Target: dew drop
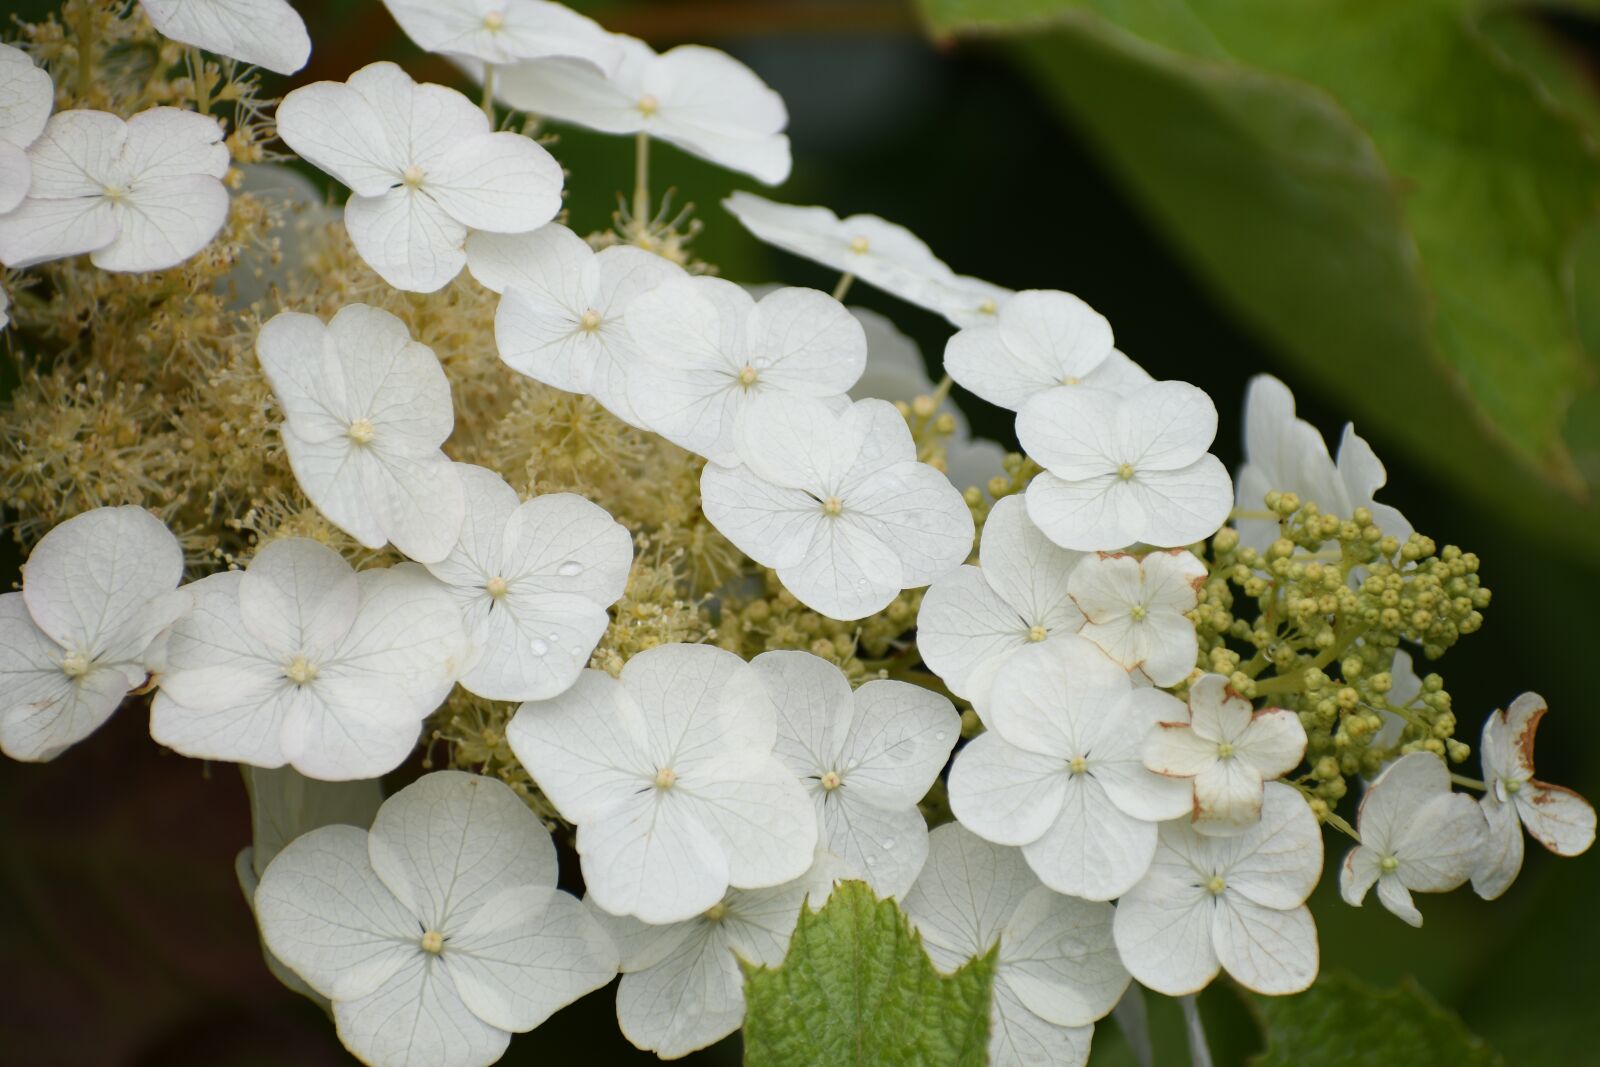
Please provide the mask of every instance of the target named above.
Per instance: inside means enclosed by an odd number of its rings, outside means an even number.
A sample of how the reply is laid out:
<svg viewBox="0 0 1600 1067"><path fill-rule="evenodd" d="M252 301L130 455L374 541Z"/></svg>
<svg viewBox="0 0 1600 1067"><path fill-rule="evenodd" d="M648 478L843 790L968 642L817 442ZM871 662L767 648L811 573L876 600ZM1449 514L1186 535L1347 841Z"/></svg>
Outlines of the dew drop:
<svg viewBox="0 0 1600 1067"><path fill-rule="evenodd" d="M557 569L557 573L564 577L574 577L580 574L583 570L582 565L575 561L568 561L561 564Z"/></svg>
<svg viewBox="0 0 1600 1067"><path fill-rule="evenodd" d="M549 642L553 644L558 644L560 641L560 635L556 633L549 633L548 638Z"/></svg>
<svg viewBox="0 0 1600 1067"><path fill-rule="evenodd" d="M939 731L934 734L936 742L943 742L947 736L946 732L942 731Z"/></svg>
<svg viewBox="0 0 1600 1067"><path fill-rule="evenodd" d="M872 856L867 856L865 859L866 865L870 867L875 865L876 861L876 858Z"/></svg>
<svg viewBox="0 0 1600 1067"><path fill-rule="evenodd" d="M543 639L535 638L530 643L531 650L535 656L543 656L550 650L548 645Z"/></svg>
<svg viewBox="0 0 1600 1067"><path fill-rule="evenodd" d="M895 841L892 839L887 839L882 842L882 847L886 850L892 850L895 846Z"/></svg>

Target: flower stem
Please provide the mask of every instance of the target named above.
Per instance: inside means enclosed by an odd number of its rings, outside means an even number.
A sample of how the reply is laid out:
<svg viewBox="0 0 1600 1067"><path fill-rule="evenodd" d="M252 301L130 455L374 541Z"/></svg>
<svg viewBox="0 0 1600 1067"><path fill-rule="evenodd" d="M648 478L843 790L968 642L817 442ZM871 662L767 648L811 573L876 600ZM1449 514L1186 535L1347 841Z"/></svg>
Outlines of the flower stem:
<svg viewBox="0 0 1600 1067"><path fill-rule="evenodd" d="M1235 520L1262 520L1279 521L1280 517L1276 512L1235 508L1230 513L1229 518Z"/></svg>
<svg viewBox="0 0 1600 1067"><path fill-rule="evenodd" d="M75 32L78 55L76 90L81 103L93 87L95 34L94 29L95 8L93 0L82 0L75 24Z"/></svg>
<svg viewBox="0 0 1600 1067"><path fill-rule="evenodd" d="M935 407L936 408L944 402L948 397L953 385L952 378L947 374L941 380L936 387L932 395Z"/></svg>
<svg viewBox="0 0 1600 1067"><path fill-rule="evenodd" d="M1191 994L1177 998L1182 1009L1192 1067L1214 1067L1198 1008L1196 995Z"/></svg>
<svg viewBox="0 0 1600 1067"><path fill-rule="evenodd" d="M210 86L207 80L203 53L197 48L191 46L186 52L191 69L197 113L208 114L211 102L210 93Z"/></svg>
<svg viewBox="0 0 1600 1067"><path fill-rule="evenodd" d="M1466 777L1452 772L1450 776L1453 782L1464 787L1474 789L1481 791L1487 791L1487 786L1485 782L1480 780Z"/></svg>
<svg viewBox="0 0 1600 1067"><path fill-rule="evenodd" d="M641 130L636 135L635 182L633 196L633 211L634 221L640 233L644 233L649 215L650 198L649 193L649 134Z"/></svg>
<svg viewBox="0 0 1600 1067"><path fill-rule="evenodd" d="M495 120L494 107L494 90L496 69L493 64L485 64L482 90L481 107L493 128Z"/></svg>
<svg viewBox="0 0 1600 1067"><path fill-rule="evenodd" d="M845 272L840 277L832 293L833 300L842 301L849 290L854 279L854 275L849 272Z"/></svg>

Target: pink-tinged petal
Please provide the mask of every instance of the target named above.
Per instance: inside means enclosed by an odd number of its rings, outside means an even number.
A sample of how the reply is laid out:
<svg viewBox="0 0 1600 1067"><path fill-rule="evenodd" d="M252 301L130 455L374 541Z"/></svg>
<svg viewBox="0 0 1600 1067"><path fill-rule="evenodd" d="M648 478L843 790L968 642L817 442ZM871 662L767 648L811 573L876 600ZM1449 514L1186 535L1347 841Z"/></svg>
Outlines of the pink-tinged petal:
<svg viewBox="0 0 1600 1067"><path fill-rule="evenodd" d="M1572 790L1530 779L1513 797L1516 810L1529 834L1554 853L1565 856L1574 856L1583 853L1593 844L1596 834L1596 812L1588 801Z"/></svg>

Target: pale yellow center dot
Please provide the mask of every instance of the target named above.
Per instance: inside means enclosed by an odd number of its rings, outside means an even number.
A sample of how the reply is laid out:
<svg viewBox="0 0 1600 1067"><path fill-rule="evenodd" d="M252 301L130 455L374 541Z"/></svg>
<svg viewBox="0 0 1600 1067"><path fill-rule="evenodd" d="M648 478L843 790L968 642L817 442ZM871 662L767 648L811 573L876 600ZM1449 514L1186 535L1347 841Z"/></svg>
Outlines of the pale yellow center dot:
<svg viewBox="0 0 1600 1067"><path fill-rule="evenodd" d="M711 922L721 922L726 915L727 911L727 907L725 903L719 902L713 905L704 913L704 917Z"/></svg>
<svg viewBox="0 0 1600 1067"><path fill-rule="evenodd" d="M665 790L672 788L676 781L677 776L673 770L667 766L659 770L655 776L654 781L655 786L660 789Z"/></svg>
<svg viewBox="0 0 1600 1067"><path fill-rule="evenodd" d="M354 419L347 429L347 437L356 444L361 445L368 444L375 435L375 427L371 420L365 417Z"/></svg>
<svg viewBox="0 0 1600 1067"><path fill-rule="evenodd" d="M640 97L636 105L637 110L647 118L653 115L659 110L659 101L652 95L646 94Z"/></svg>
<svg viewBox="0 0 1600 1067"><path fill-rule="evenodd" d="M830 517L837 517L843 512L843 502L836 496L830 496L823 503L823 509L824 514Z"/></svg>
<svg viewBox="0 0 1600 1067"><path fill-rule="evenodd" d="M315 679L318 673L317 668L307 660L304 655L297 655L284 667L284 676L297 685L304 685Z"/></svg>
<svg viewBox="0 0 1600 1067"><path fill-rule="evenodd" d="M1379 864L1381 870L1386 873L1394 872L1398 868L1399 864L1397 858L1391 855L1382 857Z"/></svg>
<svg viewBox="0 0 1600 1067"><path fill-rule="evenodd" d="M1514 780L1504 780L1503 785L1505 792L1509 795L1517 793L1521 787L1521 782Z"/></svg>
<svg viewBox="0 0 1600 1067"><path fill-rule="evenodd" d="M437 955L442 952L444 945L444 937L439 931L430 930L423 934L419 944L422 950L430 954Z"/></svg>
<svg viewBox="0 0 1600 1067"><path fill-rule="evenodd" d="M1220 875L1214 875L1205 882L1205 888L1214 895L1223 892L1226 887L1226 880Z"/></svg>
<svg viewBox="0 0 1600 1067"><path fill-rule="evenodd" d="M63 658L60 665L63 672L68 678L77 679L88 673L90 664L88 657L80 652L74 652Z"/></svg>
<svg viewBox="0 0 1600 1067"><path fill-rule="evenodd" d="M602 316L598 310L592 308L585 311L579 321L579 327L583 332L591 333L597 330L602 324Z"/></svg>
<svg viewBox="0 0 1600 1067"><path fill-rule="evenodd" d="M989 315L997 314L998 309L995 301L991 299L986 299L979 305L977 309L980 314Z"/></svg>
<svg viewBox="0 0 1600 1067"><path fill-rule="evenodd" d="M867 252L870 246L868 239L863 236L856 236L850 242L848 247L852 253L863 254Z"/></svg>
<svg viewBox="0 0 1600 1067"><path fill-rule="evenodd" d="M1117 473L1119 478L1124 481L1132 479L1135 473L1134 467L1130 464L1124 462L1118 469Z"/></svg>
<svg viewBox="0 0 1600 1067"><path fill-rule="evenodd" d="M1028 641L1036 643L1044 641L1048 636L1048 630L1043 625L1035 625L1031 626L1027 634Z"/></svg>
<svg viewBox="0 0 1600 1067"><path fill-rule="evenodd" d="M497 575L488 580L485 585L485 590L492 598L497 600L501 598L506 594L508 587L504 578Z"/></svg>
<svg viewBox="0 0 1600 1067"><path fill-rule="evenodd" d="M760 373L751 365L747 364L740 372L737 379L739 384L743 387L748 388L757 382Z"/></svg>
<svg viewBox="0 0 1600 1067"><path fill-rule="evenodd" d="M1068 375L1061 378L1061 384L1064 386L1074 386L1080 384L1081 380L1078 376Z"/></svg>
<svg viewBox="0 0 1600 1067"><path fill-rule="evenodd" d="M485 29L491 32L498 32L504 27L504 15L502 11L495 10L487 13L483 18L483 25Z"/></svg>
<svg viewBox="0 0 1600 1067"><path fill-rule="evenodd" d="M830 771L825 773L821 776L820 783L823 789L827 791L832 791L840 787L842 780L837 772Z"/></svg>
<svg viewBox="0 0 1600 1067"><path fill-rule="evenodd" d="M402 172L402 180L405 185L411 188L417 188L423 184L425 176L423 170L417 164L411 164Z"/></svg>
<svg viewBox="0 0 1600 1067"><path fill-rule="evenodd" d="M104 187L103 194L107 199L114 201L120 201L126 196L126 190L119 186L113 186L109 185Z"/></svg>
<svg viewBox="0 0 1600 1067"><path fill-rule="evenodd" d="M1142 621L1146 618L1148 613L1146 607L1142 605L1133 605L1130 610L1130 616L1135 622Z"/></svg>
<svg viewBox="0 0 1600 1067"><path fill-rule="evenodd" d="M1217 745L1217 754L1219 759L1231 759L1235 754L1235 749L1232 743L1226 742L1222 742Z"/></svg>
<svg viewBox="0 0 1600 1067"><path fill-rule="evenodd" d="M1082 774L1087 770L1088 764L1086 759L1080 756L1075 756L1069 762L1069 768L1072 774Z"/></svg>

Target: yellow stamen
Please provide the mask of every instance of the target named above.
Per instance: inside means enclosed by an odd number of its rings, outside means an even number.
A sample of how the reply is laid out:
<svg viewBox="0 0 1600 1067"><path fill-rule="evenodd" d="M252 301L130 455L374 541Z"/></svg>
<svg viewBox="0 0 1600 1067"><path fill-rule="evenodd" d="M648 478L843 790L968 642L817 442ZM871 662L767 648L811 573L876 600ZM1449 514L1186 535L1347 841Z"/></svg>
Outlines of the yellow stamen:
<svg viewBox="0 0 1600 1067"><path fill-rule="evenodd" d="M821 776L820 783L823 789L830 792L840 787L842 780L838 773L830 771L825 773Z"/></svg>
<svg viewBox="0 0 1600 1067"><path fill-rule="evenodd" d="M436 956L442 952L444 945L444 938L440 932L433 930L428 930L422 937L420 941L420 947L426 952Z"/></svg>
<svg viewBox="0 0 1600 1067"><path fill-rule="evenodd" d="M667 790L672 788L676 781L676 773L670 768L660 768L654 779L654 783L656 787L662 790Z"/></svg>
<svg viewBox="0 0 1600 1067"><path fill-rule="evenodd" d="M365 417L360 417L351 422L347 430L347 437L357 445L365 445L371 442L375 435L375 427L371 420Z"/></svg>
<svg viewBox="0 0 1600 1067"><path fill-rule="evenodd" d="M296 655L284 669L284 676L297 685L304 685L314 680L318 674L317 668L306 659L305 655Z"/></svg>
<svg viewBox="0 0 1600 1067"><path fill-rule="evenodd" d="M493 599L497 600L503 597L506 593L508 589L507 583L503 577L496 575L488 580L485 585L485 590Z"/></svg>

